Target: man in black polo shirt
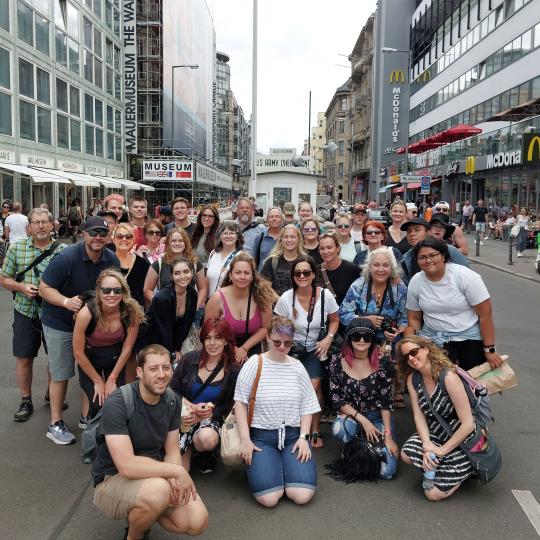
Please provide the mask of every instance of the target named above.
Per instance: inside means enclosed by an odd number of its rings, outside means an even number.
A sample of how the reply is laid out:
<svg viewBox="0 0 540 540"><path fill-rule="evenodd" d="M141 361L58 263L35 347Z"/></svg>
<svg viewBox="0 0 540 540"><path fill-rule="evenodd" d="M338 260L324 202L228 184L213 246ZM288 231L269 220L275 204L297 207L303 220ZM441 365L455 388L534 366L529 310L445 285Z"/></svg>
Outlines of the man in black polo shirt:
<svg viewBox="0 0 540 540"><path fill-rule="evenodd" d="M76 439L62 420L62 408L66 394L68 381L75 374L72 341L74 322L74 315L83 307L83 301L79 296L94 290L97 277L101 271L112 266L120 268L120 264L115 254L104 247L109 233L107 222L102 217L92 217L87 220L83 234L83 242L67 248L52 260L43 274L39 289L39 294L43 300L41 317L44 335L48 349L49 370L51 375L50 394L51 421L46 436L57 444L64 445L73 443Z"/></svg>

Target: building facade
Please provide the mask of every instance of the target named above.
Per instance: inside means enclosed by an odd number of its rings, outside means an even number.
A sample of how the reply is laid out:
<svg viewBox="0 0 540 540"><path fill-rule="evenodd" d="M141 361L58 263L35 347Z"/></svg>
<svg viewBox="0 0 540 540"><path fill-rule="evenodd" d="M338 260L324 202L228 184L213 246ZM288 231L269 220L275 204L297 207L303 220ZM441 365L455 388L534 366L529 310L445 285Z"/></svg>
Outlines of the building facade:
<svg viewBox="0 0 540 540"><path fill-rule="evenodd" d="M24 212L42 203L47 203L57 216L65 212L66 204L78 196L85 205L90 205L93 199L103 196L108 188L122 189L121 179L125 178L124 92L123 84L123 34L120 0L89 1L75 0L3 0L0 4L0 163L0 197L22 201Z"/></svg>
<svg viewBox="0 0 540 540"><path fill-rule="evenodd" d="M310 157L310 168L313 173L320 175L325 175L325 169L324 151L323 147L326 143L326 118L324 112L318 112L317 115L316 125L311 129L311 133L309 149Z"/></svg>

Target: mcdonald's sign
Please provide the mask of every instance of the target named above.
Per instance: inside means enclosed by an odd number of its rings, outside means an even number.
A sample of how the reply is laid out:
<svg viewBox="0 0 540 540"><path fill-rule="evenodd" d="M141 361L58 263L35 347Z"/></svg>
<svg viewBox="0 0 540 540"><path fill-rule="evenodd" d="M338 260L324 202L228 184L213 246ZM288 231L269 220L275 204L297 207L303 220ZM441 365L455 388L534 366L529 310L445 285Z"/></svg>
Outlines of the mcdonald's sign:
<svg viewBox="0 0 540 540"><path fill-rule="evenodd" d="M540 135L533 133L527 133L523 135L523 150L522 154L524 158L522 163L536 163L540 162Z"/></svg>
<svg viewBox="0 0 540 540"><path fill-rule="evenodd" d="M465 171L467 175L473 175L475 171L475 158L474 156L470 156L466 158L466 164Z"/></svg>
<svg viewBox="0 0 540 540"><path fill-rule="evenodd" d="M399 83L397 82L405 83L405 73L403 69L393 69L390 74L389 79L389 83Z"/></svg>
<svg viewBox="0 0 540 540"><path fill-rule="evenodd" d="M425 71L416 78L416 82L420 83L421 82L427 82L431 80L431 74L429 69Z"/></svg>

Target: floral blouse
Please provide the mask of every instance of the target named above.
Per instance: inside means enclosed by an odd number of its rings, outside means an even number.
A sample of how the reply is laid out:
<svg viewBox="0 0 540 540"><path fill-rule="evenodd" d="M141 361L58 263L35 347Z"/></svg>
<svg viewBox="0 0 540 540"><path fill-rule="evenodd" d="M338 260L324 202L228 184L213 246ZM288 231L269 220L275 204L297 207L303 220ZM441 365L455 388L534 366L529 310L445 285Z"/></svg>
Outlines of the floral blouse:
<svg viewBox="0 0 540 540"><path fill-rule="evenodd" d="M338 412L343 406L348 404L361 414L367 413L374 410L393 410L393 381L395 370L388 357L381 357L378 370L361 380L350 377L344 370L342 366L342 355L338 354L332 358L329 369L330 387L330 395L333 409Z"/></svg>

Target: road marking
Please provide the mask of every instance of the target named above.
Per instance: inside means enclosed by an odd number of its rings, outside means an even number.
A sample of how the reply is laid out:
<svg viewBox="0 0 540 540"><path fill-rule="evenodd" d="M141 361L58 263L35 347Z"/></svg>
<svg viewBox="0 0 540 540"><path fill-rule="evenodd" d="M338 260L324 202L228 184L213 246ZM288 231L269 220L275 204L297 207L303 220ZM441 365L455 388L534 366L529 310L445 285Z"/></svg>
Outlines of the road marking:
<svg viewBox="0 0 540 540"><path fill-rule="evenodd" d="M531 523L535 529L538 535L540 536L540 504L536 500L530 491L518 490L511 490L513 495L517 500Z"/></svg>

